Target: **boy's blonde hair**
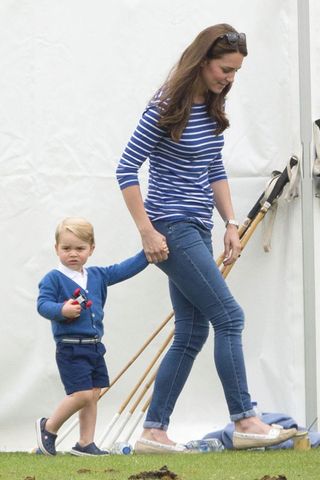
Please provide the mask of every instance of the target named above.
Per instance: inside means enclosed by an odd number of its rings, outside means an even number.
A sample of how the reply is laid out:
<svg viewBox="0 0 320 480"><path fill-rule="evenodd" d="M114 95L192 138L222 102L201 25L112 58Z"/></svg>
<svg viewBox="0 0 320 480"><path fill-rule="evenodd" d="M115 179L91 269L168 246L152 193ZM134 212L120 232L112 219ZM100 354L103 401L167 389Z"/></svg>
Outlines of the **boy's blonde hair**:
<svg viewBox="0 0 320 480"><path fill-rule="evenodd" d="M91 245L95 244L94 234L94 230L92 224L85 219L80 217L67 217L58 225L56 229L55 236L56 244L59 244L60 236L62 232L68 231L72 233L76 236L83 241L88 243Z"/></svg>

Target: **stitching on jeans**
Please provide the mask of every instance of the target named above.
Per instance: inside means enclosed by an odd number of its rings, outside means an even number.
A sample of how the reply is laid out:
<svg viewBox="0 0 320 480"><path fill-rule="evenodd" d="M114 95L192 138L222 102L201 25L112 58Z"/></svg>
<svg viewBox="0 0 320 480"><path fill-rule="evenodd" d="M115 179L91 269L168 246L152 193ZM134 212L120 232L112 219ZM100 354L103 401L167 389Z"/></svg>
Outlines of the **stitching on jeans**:
<svg viewBox="0 0 320 480"><path fill-rule="evenodd" d="M171 395L173 386L177 377L178 372L181 366L183 358L186 353L188 347L189 347L192 334L194 330L195 318L195 308L193 305L192 311L193 309L192 324L192 328L190 333L189 336L188 342L181 357L179 364L177 369L169 392L168 391L167 399L163 408L163 412L161 418L161 424L166 426L163 421L164 413L166 411L169 400L169 398Z"/></svg>
<svg viewBox="0 0 320 480"><path fill-rule="evenodd" d="M232 347L231 342L230 330L228 330L229 336L228 334L228 339L229 347L231 354L232 362L234 370L236 382L238 388L238 392L239 398L241 403L242 411L244 411L244 406L242 397L241 392L239 381L238 379L239 377L233 351Z"/></svg>
<svg viewBox="0 0 320 480"><path fill-rule="evenodd" d="M219 305L223 308L224 313L229 320L229 324L233 326L234 322L228 311L226 309L223 303L216 293L197 266L196 266L187 252L183 248L183 254L187 259L200 276L214 296L219 301ZM228 329L228 341L231 354L233 371L236 382L238 389L238 393L240 401L242 406L242 410L244 410L242 397L238 377L239 377L238 373L239 373L236 367L236 363L234 359L234 353L231 347L231 342L230 329ZM209 320L214 329L215 328L212 322Z"/></svg>

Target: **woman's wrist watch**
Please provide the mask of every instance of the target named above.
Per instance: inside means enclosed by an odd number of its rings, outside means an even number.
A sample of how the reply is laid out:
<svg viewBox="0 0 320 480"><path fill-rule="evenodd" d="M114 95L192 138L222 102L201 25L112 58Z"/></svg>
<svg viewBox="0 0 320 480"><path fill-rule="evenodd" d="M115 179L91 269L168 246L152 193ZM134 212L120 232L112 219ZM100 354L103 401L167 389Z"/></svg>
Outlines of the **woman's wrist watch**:
<svg viewBox="0 0 320 480"><path fill-rule="evenodd" d="M239 225L239 222L237 220L233 219L230 219L225 222L225 227L228 227L228 225L233 225L237 227L238 229Z"/></svg>

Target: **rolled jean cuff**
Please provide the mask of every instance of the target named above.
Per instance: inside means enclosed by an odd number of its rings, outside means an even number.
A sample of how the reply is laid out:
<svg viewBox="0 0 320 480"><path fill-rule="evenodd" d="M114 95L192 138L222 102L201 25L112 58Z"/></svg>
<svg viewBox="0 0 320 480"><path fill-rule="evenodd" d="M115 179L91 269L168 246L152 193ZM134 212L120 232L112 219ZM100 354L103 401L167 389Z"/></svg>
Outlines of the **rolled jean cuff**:
<svg viewBox="0 0 320 480"><path fill-rule="evenodd" d="M159 429L165 431L167 431L168 427L168 425L164 425L158 422L146 421L145 421L143 425L143 428L148 429L154 428L155 429Z"/></svg>
<svg viewBox="0 0 320 480"><path fill-rule="evenodd" d="M231 421L235 422L245 418L249 418L252 417L257 416L257 415L254 409L251 409L245 412L242 412L238 414L234 414L230 415L230 417Z"/></svg>

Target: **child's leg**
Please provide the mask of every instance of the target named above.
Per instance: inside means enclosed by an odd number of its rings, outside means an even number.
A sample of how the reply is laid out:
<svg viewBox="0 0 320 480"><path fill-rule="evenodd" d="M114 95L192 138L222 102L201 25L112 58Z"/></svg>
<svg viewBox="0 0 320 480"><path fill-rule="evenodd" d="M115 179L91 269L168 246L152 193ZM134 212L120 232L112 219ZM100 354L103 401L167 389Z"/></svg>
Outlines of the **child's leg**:
<svg viewBox="0 0 320 480"><path fill-rule="evenodd" d="M100 388L93 388L92 393L91 401L82 408L79 412L80 432L80 436L79 443L82 447L88 445L94 441L94 436L96 423L97 413L97 404L101 390Z"/></svg>
<svg viewBox="0 0 320 480"><path fill-rule="evenodd" d="M93 391L97 389L92 389L71 393L73 394L68 395L63 399L54 412L51 417L47 419L46 424L46 430L50 432L56 434L64 422L70 418L73 414L93 403L93 399L97 396Z"/></svg>

